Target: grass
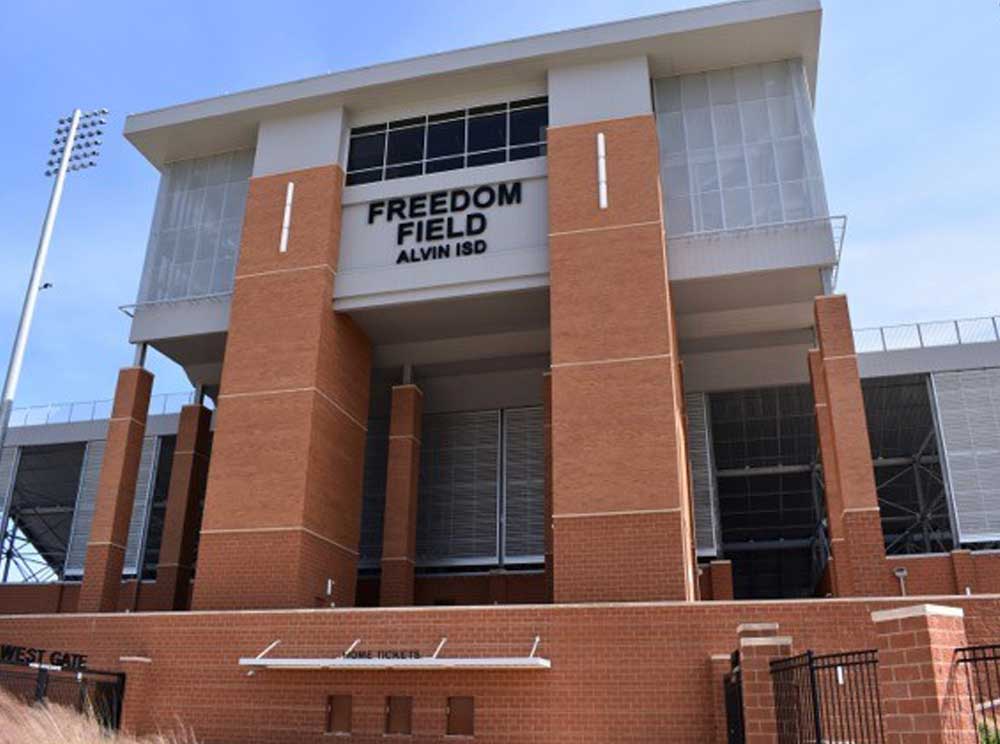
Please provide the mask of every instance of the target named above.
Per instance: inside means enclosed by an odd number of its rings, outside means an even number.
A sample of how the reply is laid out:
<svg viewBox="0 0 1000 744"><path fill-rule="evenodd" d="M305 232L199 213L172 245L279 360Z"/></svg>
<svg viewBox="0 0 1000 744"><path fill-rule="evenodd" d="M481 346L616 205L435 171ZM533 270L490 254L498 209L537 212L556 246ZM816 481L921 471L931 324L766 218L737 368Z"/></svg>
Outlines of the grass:
<svg viewBox="0 0 1000 744"><path fill-rule="evenodd" d="M28 705L0 690L0 744L197 744L192 732L180 726L177 731L139 738L105 730L90 713L78 713L71 708L50 704Z"/></svg>
<svg viewBox="0 0 1000 744"><path fill-rule="evenodd" d="M1000 731L989 725L984 723L979 725L979 736L981 744L1000 744Z"/></svg>

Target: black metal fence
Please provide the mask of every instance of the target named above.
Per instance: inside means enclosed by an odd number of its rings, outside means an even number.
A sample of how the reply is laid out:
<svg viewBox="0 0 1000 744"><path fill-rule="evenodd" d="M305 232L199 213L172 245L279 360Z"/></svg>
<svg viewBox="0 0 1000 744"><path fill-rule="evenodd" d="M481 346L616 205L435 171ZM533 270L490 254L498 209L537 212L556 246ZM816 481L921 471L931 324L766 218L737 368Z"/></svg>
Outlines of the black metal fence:
<svg viewBox="0 0 1000 744"><path fill-rule="evenodd" d="M989 645L961 648L956 651L956 660L960 667L964 667L968 687L969 703L974 724L980 744L1000 744L1000 665L1000 645Z"/></svg>
<svg viewBox="0 0 1000 744"><path fill-rule="evenodd" d="M774 695L779 744L820 744L824 742L851 742L855 744L885 744L877 675L877 650L862 651L816 656L810 651L798 656L772 661L770 665Z"/></svg>
<svg viewBox="0 0 1000 744"><path fill-rule="evenodd" d="M0 687L17 699L27 704L44 701L75 709L81 712L90 711L105 728L116 729L120 726L125 679L125 674L95 671L73 671L57 669L4 666L0 668Z"/></svg>
<svg viewBox="0 0 1000 744"><path fill-rule="evenodd" d="M740 654L738 650L731 655L731 670L724 678L723 682L727 724L727 738L728 744L745 744L745 730L743 714L742 676L740 664Z"/></svg>

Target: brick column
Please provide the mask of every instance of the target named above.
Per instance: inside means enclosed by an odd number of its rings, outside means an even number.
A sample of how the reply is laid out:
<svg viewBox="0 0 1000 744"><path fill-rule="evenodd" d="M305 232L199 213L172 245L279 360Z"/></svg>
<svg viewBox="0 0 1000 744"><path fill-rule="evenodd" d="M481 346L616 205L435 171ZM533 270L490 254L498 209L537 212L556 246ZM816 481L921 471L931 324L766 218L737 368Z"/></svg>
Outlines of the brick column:
<svg viewBox="0 0 1000 744"><path fill-rule="evenodd" d="M415 384L393 386L392 393L385 504L383 522L383 544L381 565L380 602L381 606L406 606L414 604L414 569L415 563L421 424L424 398L421 391Z"/></svg>
<svg viewBox="0 0 1000 744"><path fill-rule="evenodd" d="M543 373L543 440L545 471L544 476L544 540L545 582L545 602L553 602L554 590L553 505L552 459L552 396L551 373Z"/></svg>
<svg viewBox="0 0 1000 744"><path fill-rule="evenodd" d="M713 704L713 737L711 741L715 744L728 744L728 725L724 685L724 679L731 669L731 657L728 653L709 656L709 669L711 693Z"/></svg>
<svg viewBox="0 0 1000 744"><path fill-rule="evenodd" d="M140 367L129 367L121 370L119 374L98 485L84 567L83 579L77 608L79 612L117 612L124 559L153 381L153 374Z"/></svg>
<svg viewBox="0 0 1000 744"><path fill-rule="evenodd" d="M658 165L658 142L652 114L551 128L548 132L553 494L554 544L554 590L556 602L626 600L693 600L696 592L691 509L682 405L683 397L668 276ZM609 207L599 208L597 176L597 134L606 140Z"/></svg>
<svg viewBox="0 0 1000 744"><path fill-rule="evenodd" d="M734 598L732 562L728 560L715 560L710 563L709 577L711 588L711 599L716 601L723 600L731 600Z"/></svg>
<svg viewBox="0 0 1000 744"><path fill-rule="evenodd" d="M251 179L234 288L200 542L193 608L216 609L350 605L354 604L371 362L370 341L350 317L332 310L334 278L338 259L343 171L333 165ZM278 250L288 183L295 184L287 251ZM326 596L327 581L333 580L333 596Z"/></svg>
<svg viewBox="0 0 1000 744"><path fill-rule="evenodd" d="M919 605L897 609L872 612L878 633L880 694L882 699L883 722L888 744L900 744L918 741L930 744L977 741L970 708L965 671L954 662L954 650L967 644L962 608L930 605Z"/></svg>
<svg viewBox="0 0 1000 744"><path fill-rule="evenodd" d="M822 357L818 348L808 352L808 363L814 398L815 421L824 477L824 498L826 509L831 558L828 568L830 579L830 590L833 596L851 596L853 591L850 585L851 572L845 569L840 576L835 570L838 565L850 566L843 528L843 503L840 492L840 481L837 464Z"/></svg>
<svg viewBox="0 0 1000 744"><path fill-rule="evenodd" d="M158 595L163 603L162 610L185 610L189 601L189 584L194 572L196 538L200 525L199 503L205 496L209 462L211 411L203 405L187 405L180 412L177 438L173 458L157 572Z"/></svg>
<svg viewBox="0 0 1000 744"><path fill-rule="evenodd" d="M834 539L843 538L843 542L834 547L835 570L833 576L838 594L877 596L892 593L885 567L885 554L863 398L846 296L835 295L816 297L814 312L819 346L818 363L811 358L810 363L822 369L814 369L814 394L818 404L817 419L827 492L833 482L833 496L827 507L832 510L830 525ZM828 432L824 443L823 430ZM822 414L823 403L827 413ZM827 426L821 421L828 418Z"/></svg>
<svg viewBox="0 0 1000 744"><path fill-rule="evenodd" d="M746 744L777 744L777 726L772 682L770 672L770 661L791 655L791 637L777 635L778 625L774 623L755 623L740 626L738 630L743 692L743 708L746 737Z"/></svg>
<svg viewBox="0 0 1000 744"><path fill-rule="evenodd" d="M156 731L154 720L156 707L152 699L157 689L153 679L152 659L146 656L120 656L119 664L126 677L120 724L121 730L133 735L140 736Z"/></svg>

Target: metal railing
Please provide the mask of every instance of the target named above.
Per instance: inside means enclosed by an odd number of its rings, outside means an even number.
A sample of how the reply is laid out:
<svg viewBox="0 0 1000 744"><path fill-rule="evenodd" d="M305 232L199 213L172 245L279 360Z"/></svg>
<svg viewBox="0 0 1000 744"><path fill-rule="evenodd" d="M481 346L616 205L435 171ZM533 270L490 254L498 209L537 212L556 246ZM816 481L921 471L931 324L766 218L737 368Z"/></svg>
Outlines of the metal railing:
<svg viewBox="0 0 1000 744"><path fill-rule="evenodd" d="M0 665L0 687L13 697L26 704L46 702L72 708L79 712L91 714L103 727L113 730L120 726L125 684L125 675L121 673L82 670L78 671L40 665L36 668Z"/></svg>
<svg viewBox="0 0 1000 744"><path fill-rule="evenodd" d="M229 300L233 294L231 290L229 291L200 295L144 301L128 305L119 306L119 310L129 317L134 318L137 310L141 309L182 304L191 304L214 303L223 302Z"/></svg>
<svg viewBox="0 0 1000 744"><path fill-rule="evenodd" d="M985 316L975 318L907 324L855 329L853 333L856 352L861 353L995 342L1000 341L1000 316Z"/></svg>
<svg viewBox="0 0 1000 744"><path fill-rule="evenodd" d="M732 653L730 659L730 672L724 676L723 685L727 725L727 744L745 744L745 725L743 715L742 673L740 652L737 650Z"/></svg>
<svg viewBox="0 0 1000 744"><path fill-rule="evenodd" d="M956 650L956 663L964 668L968 685L969 703L975 730L980 744L1000 744L1000 665L1000 645L987 645L961 648Z"/></svg>
<svg viewBox="0 0 1000 744"><path fill-rule="evenodd" d="M113 404L112 399L58 403L16 408L11 412L10 428L37 425L86 422L110 418ZM148 415L159 415L179 413L181 408L194 400L194 391L152 395L150 399Z"/></svg>
<svg viewBox="0 0 1000 744"><path fill-rule="evenodd" d="M799 656L772 661L770 665L779 744L814 744L818 742L851 742L855 744L883 744L885 740L877 675L877 651L867 650L818 656L809 651Z"/></svg>

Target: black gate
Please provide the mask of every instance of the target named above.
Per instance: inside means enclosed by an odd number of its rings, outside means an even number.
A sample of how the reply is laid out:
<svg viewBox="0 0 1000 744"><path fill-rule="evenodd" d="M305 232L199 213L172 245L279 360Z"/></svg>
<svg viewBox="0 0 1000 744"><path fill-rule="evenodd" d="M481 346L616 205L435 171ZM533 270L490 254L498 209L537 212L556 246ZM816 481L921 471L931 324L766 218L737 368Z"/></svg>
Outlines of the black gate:
<svg viewBox="0 0 1000 744"><path fill-rule="evenodd" d="M779 744L819 744L823 742L851 742L855 744L884 744L884 736L877 675L877 651L872 650L817 656L810 651L798 656L774 661L770 663Z"/></svg>
<svg viewBox="0 0 1000 744"><path fill-rule="evenodd" d="M45 701L71 708L80 712L91 711L98 722L106 728L117 729L120 724L125 681L125 674L87 670L75 671L42 667L37 669L17 666L0 666L0 687L16 698L27 704Z"/></svg>
<svg viewBox="0 0 1000 744"><path fill-rule="evenodd" d="M969 702L973 723L980 742L984 744L1000 744L1000 644L961 648L956 651L956 660L960 666L964 667L968 688Z"/></svg>
<svg viewBox="0 0 1000 744"><path fill-rule="evenodd" d="M723 679L727 726L727 740L729 744L745 744L745 733L743 717L742 680L739 651L734 651L731 657L731 670Z"/></svg>

